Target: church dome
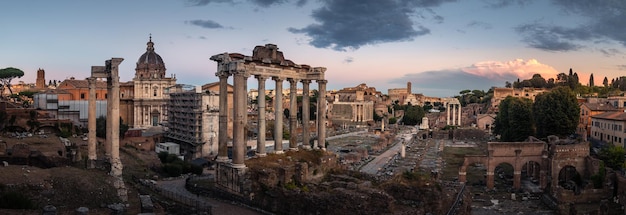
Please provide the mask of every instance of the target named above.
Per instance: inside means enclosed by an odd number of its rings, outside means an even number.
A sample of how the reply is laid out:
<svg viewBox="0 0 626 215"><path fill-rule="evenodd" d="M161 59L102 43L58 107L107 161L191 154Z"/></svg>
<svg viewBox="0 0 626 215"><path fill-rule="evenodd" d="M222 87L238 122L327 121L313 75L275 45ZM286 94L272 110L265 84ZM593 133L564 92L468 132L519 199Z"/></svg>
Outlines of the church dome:
<svg viewBox="0 0 626 215"><path fill-rule="evenodd" d="M154 44L151 40L151 35L149 41L147 44L147 48L145 53L141 56L137 62L136 69L136 78L163 78L165 75L165 66L161 56L157 54L154 50Z"/></svg>

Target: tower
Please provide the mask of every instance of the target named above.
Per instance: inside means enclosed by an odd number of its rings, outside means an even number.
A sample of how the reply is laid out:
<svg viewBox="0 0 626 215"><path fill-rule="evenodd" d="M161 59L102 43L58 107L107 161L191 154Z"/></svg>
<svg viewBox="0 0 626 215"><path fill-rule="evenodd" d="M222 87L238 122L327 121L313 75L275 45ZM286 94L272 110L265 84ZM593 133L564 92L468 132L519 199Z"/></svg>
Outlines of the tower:
<svg viewBox="0 0 626 215"><path fill-rule="evenodd" d="M411 82L407 82L407 95L411 95L412 94L411 90L412 92L411 87L412 87L411 84L412 86Z"/></svg>
<svg viewBox="0 0 626 215"><path fill-rule="evenodd" d="M46 87L45 84L45 71L43 69L39 68L37 72L36 84L36 88L38 89L42 89Z"/></svg>

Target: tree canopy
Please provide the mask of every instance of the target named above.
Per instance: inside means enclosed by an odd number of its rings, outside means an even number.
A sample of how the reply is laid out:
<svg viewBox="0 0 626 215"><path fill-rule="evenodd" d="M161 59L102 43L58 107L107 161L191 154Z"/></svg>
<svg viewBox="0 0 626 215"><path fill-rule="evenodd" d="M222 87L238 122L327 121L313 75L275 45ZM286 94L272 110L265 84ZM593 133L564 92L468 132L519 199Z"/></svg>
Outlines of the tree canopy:
<svg viewBox="0 0 626 215"><path fill-rule="evenodd" d="M494 133L501 135L501 140L507 142L523 141L529 136L533 135L534 132L532 108L533 105L531 100L526 98L519 98L508 96L499 105L499 111L497 117L496 115Z"/></svg>
<svg viewBox="0 0 626 215"><path fill-rule="evenodd" d="M4 89L8 87L10 94L14 94L13 93L11 89L11 81L15 78L20 78L24 76L24 72L22 70L12 67L6 67L8 68L0 69L0 89L1 89L0 93L4 92Z"/></svg>
<svg viewBox="0 0 626 215"><path fill-rule="evenodd" d="M548 92L539 94L535 99L535 102L533 106L534 120L535 118L537 132L536 133L537 137L546 137L550 135L566 136L574 133L579 121L579 115L580 109L576 97L573 92L569 87L558 87Z"/></svg>

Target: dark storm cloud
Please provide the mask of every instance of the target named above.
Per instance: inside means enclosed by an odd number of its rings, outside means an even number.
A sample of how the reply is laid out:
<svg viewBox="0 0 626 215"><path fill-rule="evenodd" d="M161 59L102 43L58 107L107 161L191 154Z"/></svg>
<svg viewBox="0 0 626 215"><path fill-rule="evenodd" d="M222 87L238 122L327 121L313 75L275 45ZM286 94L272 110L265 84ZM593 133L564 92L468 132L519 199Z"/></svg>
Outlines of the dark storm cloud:
<svg viewBox="0 0 626 215"><path fill-rule="evenodd" d="M210 20L190 20L184 22L187 24L199 26L204 28L215 29L225 28L225 27L218 23L214 21Z"/></svg>
<svg viewBox="0 0 626 215"><path fill-rule="evenodd" d="M523 41L532 47L550 51L570 51L577 50L583 47L582 43L602 40L617 41L626 47L626 30L626 1L604 0L591 1L585 0L553 0L553 3L562 9L565 14L576 16L580 16L588 18L587 22L574 27L563 27L555 25L531 24L526 24L518 26L516 30L523 35Z"/></svg>
<svg viewBox="0 0 626 215"><path fill-rule="evenodd" d="M536 23L532 24L525 24L517 26L515 30L523 36L522 41L526 43L531 47L547 51L574 51L583 47L576 42L592 39L594 35L586 28L568 28L557 26L551 26Z"/></svg>
<svg viewBox="0 0 626 215"><path fill-rule="evenodd" d="M493 79L465 72L459 69L460 70L446 70L430 71L417 73L407 74L400 78L391 80L390 83L397 84L400 86L404 85L408 82L411 82L413 87L417 89L419 93L423 93L426 95L432 95L436 94L440 96L447 96L458 95L458 92L465 89L475 89L487 91L491 86L503 86L506 80L517 80L516 76L512 74L507 74L497 79Z"/></svg>
<svg viewBox="0 0 626 215"><path fill-rule="evenodd" d="M429 29L411 20L411 15L414 14L419 7L436 6L448 1L425 0L421 1L391 0L362 0L358 1L344 0L326 0L324 6L318 9L314 10L312 16L318 23L309 25L303 28L289 28L288 30L293 33L301 33L311 37L310 45L320 48L330 48L341 51L349 49L357 49L365 45L402 41L409 41L416 37L430 33Z"/></svg>

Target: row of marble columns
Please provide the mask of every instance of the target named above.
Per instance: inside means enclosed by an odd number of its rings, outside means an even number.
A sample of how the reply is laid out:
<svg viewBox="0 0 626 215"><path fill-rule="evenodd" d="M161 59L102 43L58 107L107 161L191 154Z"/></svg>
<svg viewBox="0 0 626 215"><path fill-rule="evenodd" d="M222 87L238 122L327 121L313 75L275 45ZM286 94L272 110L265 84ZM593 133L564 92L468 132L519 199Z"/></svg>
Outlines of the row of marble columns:
<svg viewBox="0 0 626 215"><path fill-rule="evenodd" d="M446 106L447 117L446 120L446 125L456 125L461 126L461 111L462 109L461 104L447 103ZM451 113L452 111L452 118L450 118ZM457 115L458 112L458 117Z"/></svg>
<svg viewBox="0 0 626 215"><path fill-rule="evenodd" d="M244 71L230 72L232 73L221 72L216 75L220 78L219 110L219 132L218 161L224 162L228 161L227 147L228 137L227 133L228 125L228 103L227 82L230 75L233 75L233 105L234 115L233 117L232 166L236 168L242 168L246 166L244 165L246 144L245 137L247 125L247 81L249 74ZM309 85L312 80L300 80L292 78L286 78L290 85L290 92L289 96L290 100L289 129L290 134L289 145L289 150L297 150L297 86L298 82L302 83L303 88L302 111L302 120L303 124L302 143L304 147L308 146L310 138L309 129L309 114L310 110ZM283 153L283 95L282 95L284 79L279 77L271 77L275 84L274 112L275 116L274 131L274 153L280 154ZM266 156L265 136L266 130L266 126L265 122L266 118L265 83L268 77L259 75L254 76L258 81L258 123L257 156ZM326 80L316 80L319 88L318 109L317 123L318 141L314 144L313 148L318 148L325 149L325 133L326 103L324 97L326 90Z"/></svg>

